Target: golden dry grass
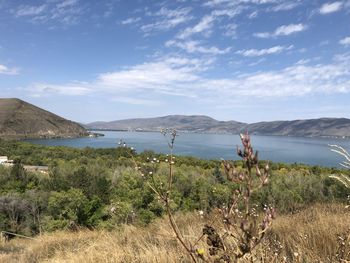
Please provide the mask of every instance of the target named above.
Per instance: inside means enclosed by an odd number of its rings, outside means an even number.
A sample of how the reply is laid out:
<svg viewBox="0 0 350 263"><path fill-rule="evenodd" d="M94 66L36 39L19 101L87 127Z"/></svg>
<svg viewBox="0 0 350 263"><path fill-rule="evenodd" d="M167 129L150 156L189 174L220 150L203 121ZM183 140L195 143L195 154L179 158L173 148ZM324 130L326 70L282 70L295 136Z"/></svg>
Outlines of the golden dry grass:
<svg viewBox="0 0 350 263"><path fill-rule="evenodd" d="M84 263L105 262L187 262L187 259L183 259L181 247L177 243L175 237L165 219L161 219L146 228L137 227L130 225L123 226L122 230L109 232L105 231L91 231L85 230L73 233L64 231L47 234L39 237L35 241L31 241L20 239L11 241L5 245L0 246L0 263L15 262L31 263L38 262L69 262L73 263L84 262ZM189 221L194 221L193 215L184 215L178 221L179 225L183 225ZM192 227L187 227L191 232ZM198 232L200 226L198 223Z"/></svg>
<svg viewBox="0 0 350 263"><path fill-rule="evenodd" d="M349 210L345 209L344 205L316 205L297 214L288 216L280 216L274 223L270 239L277 239L282 243L284 255L292 259L292 262L336 262L334 257L339 246L339 241L338 236L345 233L350 227L350 214ZM348 248L350 245L348 242Z"/></svg>
<svg viewBox="0 0 350 263"><path fill-rule="evenodd" d="M48 234L38 237L36 241L20 239L13 240L6 244L0 245L0 262L18 262L22 263L47 262L93 263L98 262L170 262L190 262L177 242L168 224L166 219L159 219L148 227L144 228L127 225L120 230L111 232L101 231L59 232ZM317 205L294 215L277 217L265 243L257 250L256 256L265 255L261 262L336 262L334 256L338 247L337 235L345 232L350 226L350 213L340 205ZM205 221L195 214L178 216L177 221L187 239L195 240L201 232L201 227ZM281 243L282 249L280 249L278 241Z"/></svg>

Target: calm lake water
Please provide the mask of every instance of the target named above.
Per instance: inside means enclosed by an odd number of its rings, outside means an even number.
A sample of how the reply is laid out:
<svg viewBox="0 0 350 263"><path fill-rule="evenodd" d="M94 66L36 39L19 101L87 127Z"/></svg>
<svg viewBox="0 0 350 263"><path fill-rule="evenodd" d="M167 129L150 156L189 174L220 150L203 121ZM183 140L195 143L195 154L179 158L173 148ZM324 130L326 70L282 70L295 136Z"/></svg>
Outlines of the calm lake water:
<svg viewBox="0 0 350 263"><path fill-rule="evenodd" d="M336 144L350 150L350 139L318 138L286 137L280 136L262 136L252 135L252 142L254 149L259 151L260 159L267 159L275 162L298 163L336 167L339 167L338 163L344 160L338 154L331 152L328 144ZM92 138L62 139L54 139L30 140L30 142L44 145L57 146L67 146L81 148L85 147L104 148L117 147L119 140L125 141L129 147L134 147L138 153L145 150L152 150L156 152L167 153L169 152L166 140L160 133L154 132L130 132L108 131L103 132L97 131L106 135L104 137ZM174 153L178 155L185 155L194 156L207 159L237 159L236 151L236 147L241 145L239 135L217 134L204 134L180 133L175 142Z"/></svg>

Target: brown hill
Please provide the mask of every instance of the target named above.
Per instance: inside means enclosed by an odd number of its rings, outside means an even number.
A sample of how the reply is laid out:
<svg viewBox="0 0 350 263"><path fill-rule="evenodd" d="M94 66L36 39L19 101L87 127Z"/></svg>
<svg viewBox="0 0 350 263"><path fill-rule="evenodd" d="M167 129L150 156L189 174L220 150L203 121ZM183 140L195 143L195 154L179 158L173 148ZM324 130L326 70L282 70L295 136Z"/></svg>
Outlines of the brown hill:
<svg viewBox="0 0 350 263"><path fill-rule="evenodd" d="M267 135L294 136L317 137L350 137L350 119L344 118L326 118L286 121L277 121L253 123L249 124L235 121L219 121L207 116L197 115L188 116L182 115L172 115L168 116L153 118L131 119L108 122L96 122L85 125L90 129L111 130L130 130L153 131L158 131L162 128L173 128L182 131L206 133L228 133L235 134L248 131L250 134Z"/></svg>
<svg viewBox="0 0 350 263"><path fill-rule="evenodd" d="M86 136L87 134L86 130L80 125L74 122L70 121L19 99L10 98L8 99L0 99L0 138L11 139L47 138L54 138L58 137L62 138Z"/></svg>
<svg viewBox="0 0 350 263"><path fill-rule="evenodd" d="M94 129L109 130L107 129L116 130L131 130L154 131L158 131L163 128L173 128L179 131L197 132L210 133L239 133L246 124L234 121L224 122L218 121L210 117L201 115L192 115L188 116L184 115L170 115L168 116L159 117L153 118L144 118L130 119L107 122L96 122L85 125L89 128Z"/></svg>

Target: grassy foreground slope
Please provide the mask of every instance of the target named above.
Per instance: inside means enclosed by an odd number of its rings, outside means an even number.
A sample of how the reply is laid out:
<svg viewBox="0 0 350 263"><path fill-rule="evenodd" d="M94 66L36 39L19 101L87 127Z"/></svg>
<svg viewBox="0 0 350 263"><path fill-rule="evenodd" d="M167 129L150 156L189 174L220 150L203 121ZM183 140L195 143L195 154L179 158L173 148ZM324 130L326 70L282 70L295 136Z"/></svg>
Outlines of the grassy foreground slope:
<svg viewBox="0 0 350 263"><path fill-rule="evenodd" d="M137 227L130 225L125 225L118 231L91 231L85 230L77 232L57 232L36 237L36 240L16 240L0 246L0 262L5 263L9 262L28 263L51 262L84 263L115 262L147 262L151 263L162 262L191 262L184 253L181 246L177 243L168 223L165 219L159 219L146 227ZM349 242L350 240L341 240L340 235L348 230L350 225L350 211L345 209L344 206L334 204L332 205L315 205L294 215L282 215L277 218L268 234L266 239L254 253L255 262L339 262L337 256L340 252L342 242ZM196 213L177 215L178 223L187 238L193 239L201 232L201 228L205 222L210 222L211 216L201 217ZM349 255L349 250L345 249L343 253ZM204 241L199 242L198 247L202 246ZM251 262L246 259L239 262Z"/></svg>

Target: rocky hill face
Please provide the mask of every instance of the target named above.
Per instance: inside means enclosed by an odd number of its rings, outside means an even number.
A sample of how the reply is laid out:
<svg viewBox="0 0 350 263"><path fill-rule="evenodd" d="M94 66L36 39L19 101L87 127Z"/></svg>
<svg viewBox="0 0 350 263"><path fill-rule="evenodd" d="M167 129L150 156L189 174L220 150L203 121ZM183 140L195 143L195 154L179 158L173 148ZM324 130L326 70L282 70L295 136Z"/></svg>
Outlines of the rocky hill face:
<svg viewBox="0 0 350 263"><path fill-rule="evenodd" d="M89 129L122 130L158 131L162 128L173 128L182 131L208 133L228 133L235 134L248 131L250 134L269 135L298 136L317 137L325 136L344 137L350 137L350 119L342 118L326 118L303 120L283 121L261 122L249 124L235 121L218 121L210 117L199 115L188 116L180 115L171 115L169 116L154 118L131 119L108 122L95 122L86 125Z"/></svg>
<svg viewBox="0 0 350 263"><path fill-rule="evenodd" d="M81 125L63 118L19 99L0 99L0 138L11 139L48 138L54 138L58 137L63 138L87 136L87 132Z"/></svg>

